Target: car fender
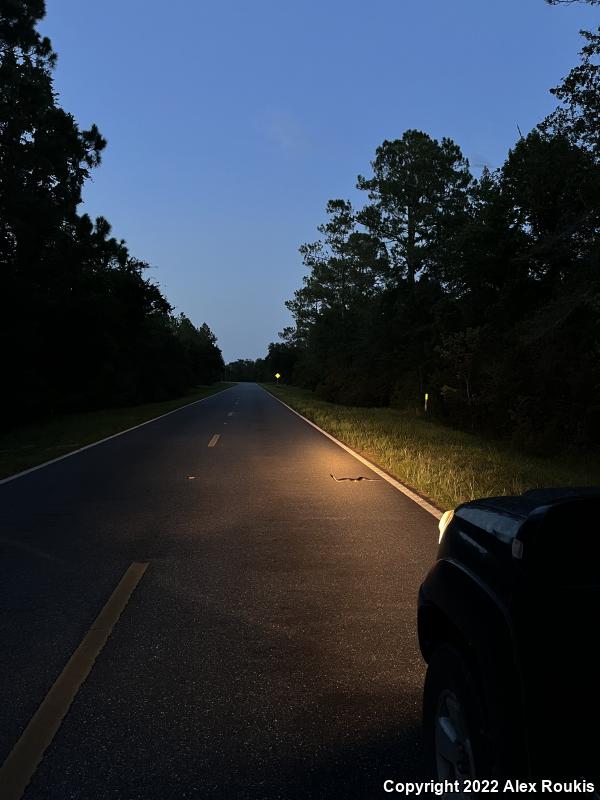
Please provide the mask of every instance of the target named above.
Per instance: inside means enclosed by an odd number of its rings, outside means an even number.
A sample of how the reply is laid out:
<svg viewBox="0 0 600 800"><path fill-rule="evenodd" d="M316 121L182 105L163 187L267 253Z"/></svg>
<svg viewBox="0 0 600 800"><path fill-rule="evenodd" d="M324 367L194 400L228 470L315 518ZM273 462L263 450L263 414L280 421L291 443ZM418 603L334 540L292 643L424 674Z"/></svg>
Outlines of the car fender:
<svg viewBox="0 0 600 800"><path fill-rule="evenodd" d="M518 717L523 723L517 726L524 734L523 689L516 647L515 635L507 608L498 595L464 565L447 558L438 561L429 572L420 589L418 615L418 636L422 654L427 662L438 643L448 641L461 648L480 679L482 698L489 713L501 726ZM528 761L525 737L519 744L524 760Z"/></svg>

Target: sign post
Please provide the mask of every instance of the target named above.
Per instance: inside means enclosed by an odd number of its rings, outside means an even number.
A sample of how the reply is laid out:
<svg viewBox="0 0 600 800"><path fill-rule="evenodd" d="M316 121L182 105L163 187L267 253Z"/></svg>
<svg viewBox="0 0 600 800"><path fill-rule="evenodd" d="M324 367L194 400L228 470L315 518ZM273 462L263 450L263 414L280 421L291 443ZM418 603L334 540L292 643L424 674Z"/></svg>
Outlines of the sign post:
<svg viewBox="0 0 600 800"><path fill-rule="evenodd" d="M279 385L279 380L281 376L280 373L277 372L275 375L275 377L277 381L277 385Z"/></svg>

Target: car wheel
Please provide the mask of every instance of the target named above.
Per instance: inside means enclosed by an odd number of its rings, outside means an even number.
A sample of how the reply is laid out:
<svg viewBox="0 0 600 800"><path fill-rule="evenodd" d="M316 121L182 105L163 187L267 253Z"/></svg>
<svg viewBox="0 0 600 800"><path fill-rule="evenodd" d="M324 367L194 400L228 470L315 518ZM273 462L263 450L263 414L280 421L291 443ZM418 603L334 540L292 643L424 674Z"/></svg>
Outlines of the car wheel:
<svg viewBox="0 0 600 800"><path fill-rule="evenodd" d="M423 703L423 718L427 766L430 773L439 779L460 780L475 778L493 778L489 744L485 735L486 724L478 682L467 660L460 651L450 644L442 644L435 650L430 659L426 676Z"/></svg>

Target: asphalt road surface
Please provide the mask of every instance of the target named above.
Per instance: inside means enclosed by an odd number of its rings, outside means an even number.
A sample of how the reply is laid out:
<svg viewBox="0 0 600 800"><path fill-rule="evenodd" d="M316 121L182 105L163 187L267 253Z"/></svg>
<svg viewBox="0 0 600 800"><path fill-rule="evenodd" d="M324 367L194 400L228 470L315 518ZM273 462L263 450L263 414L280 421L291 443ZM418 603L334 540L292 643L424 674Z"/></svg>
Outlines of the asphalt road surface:
<svg viewBox="0 0 600 800"><path fill-rule="evenodd" d="M25 792L25 800L160 800L193 798L384 798L383 780L423 779L419 713L424 672L416 637L417 587L435 556L437 520L254 384L240 384L153 422L0 486L0 763L4 762L132 563L148 564L105 643L53 738L44 719L38 727L51 741ZM27 751L17 759L16 772L34 769ZM371 477L373 481L334 481L330 477Z"/></svg>

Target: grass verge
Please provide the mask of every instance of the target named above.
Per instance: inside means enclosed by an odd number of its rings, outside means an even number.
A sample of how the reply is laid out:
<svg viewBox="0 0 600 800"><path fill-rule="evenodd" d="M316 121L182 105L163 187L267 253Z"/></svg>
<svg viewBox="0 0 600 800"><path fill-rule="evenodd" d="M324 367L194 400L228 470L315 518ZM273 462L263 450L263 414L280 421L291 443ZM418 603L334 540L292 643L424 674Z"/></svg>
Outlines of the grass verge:
<svg viewBox="0 0 600 800"><path fill-rule="evenodd" d="M0 479L53 459L149 420L225 389L233 384L227 383L217 383L211 386L199 386L180 398L134 406L59 416L45 421L20 427L14 430L0 434Z"/></svg>
<svg viewBox="0 0 600 800"><path fill-rule="evenodd" d="M524 455L504 443L460 431L389 408L363 408L338 405L319 400L311 391L293 387L264 384L264 388L306 417L419 493L431 499L435 504L444 509L478 497L519 494L530 488L575 485L600 485L600 460L583 457L537 457Z"/></svg>

